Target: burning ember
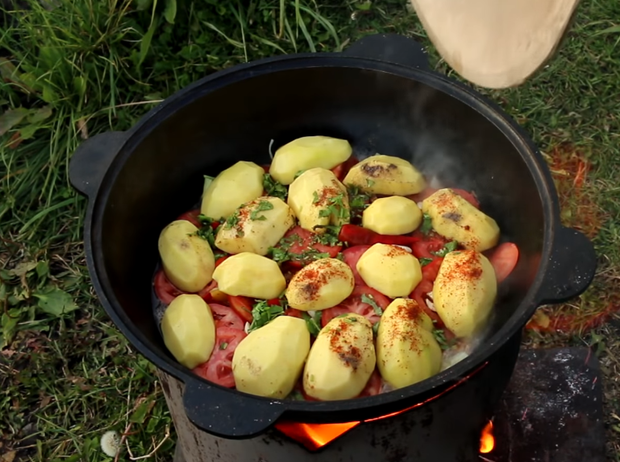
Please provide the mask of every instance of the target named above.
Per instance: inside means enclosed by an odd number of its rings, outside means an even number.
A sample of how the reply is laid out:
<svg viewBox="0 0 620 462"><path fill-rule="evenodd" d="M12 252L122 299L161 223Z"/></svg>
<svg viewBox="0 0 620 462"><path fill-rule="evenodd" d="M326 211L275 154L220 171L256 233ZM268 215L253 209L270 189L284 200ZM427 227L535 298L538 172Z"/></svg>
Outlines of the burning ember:
<svg viewBox="0 0 620 462"><path fill-rule="evenodd" d="M495 439L493 435L493 424L490 420L483 430L481 435L480 444L480 453L485 454L490 453L493 449L495 445Z"/></svg>

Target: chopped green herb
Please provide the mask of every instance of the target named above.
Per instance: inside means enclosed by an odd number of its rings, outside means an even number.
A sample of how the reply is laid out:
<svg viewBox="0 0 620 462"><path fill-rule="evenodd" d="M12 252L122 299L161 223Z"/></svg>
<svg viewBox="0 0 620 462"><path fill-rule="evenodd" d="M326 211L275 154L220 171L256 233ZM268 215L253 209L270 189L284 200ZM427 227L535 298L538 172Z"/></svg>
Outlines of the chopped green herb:
<svg viewBox="0 0 620 462"><path fill-rule="evenodd" d="M327 206L319 211L319 217L331 217L335 220L339 222L348 222L350 218L350 214L348 204L345 204L346 198L345 193L341 192L341 193L327 199Z"/></svg>
<svg viewBox="0 0 620 462"><path fill-rule="evenodd" d="M201 226L196 233L197 236L205 240L209 243L213 249L215 245L215 237L221 226L221 222L209 218L202 214L201 213L198 217ZM217 222L217 226L214 230L213 224Z"/></svg>
<svg viewBox="0 0 620 462"><path fill-rule="evenodd" d="M282 305L269 305L265 299L254 304L252 311L253 320L248 330L250 332L264 326L277 317L283 314L285 309Z"/></svg>
<svg viewBox="0 0 620 462"><path fill-rule="evenodd" d="M296 401L305 401L305 400L302 393L301 392L297 390L294 390L289 394L288 399Z"/></svg>
<svg viewBox="0 0 620 462"><path fill-rule="evenodd" d="M237 210L227 218L225 223L228 228L231 228L237 225L239 221L239 210Z"/></svg>
<svg viewBox="0 0 620 462"><path fill-rule="evenodd" d="M338 237L340 230L340 226L328 225L326 226L316 226L315 229L321 228L325 229L325 233L321 234L316 233L313 237L313 243L323 244L321 245L335 246L340 244Z"/></svg>
<svg viewBox="0 0 620 462"><path fill-rule="evenodd" d="M262 221L266 220L266 215L259 215L260 212L272 210L274 209L274 205L270 202L266 200L260 200L256 208L250 213L250 220L258 221Z"/></svg>
<svg viewBox="0 0 620 462"><path fill-rule="evenodd" d="M369 179L366 179L367 186L370 188L375 185L375 181L368 178Z"/></svg>
<svg viewBox="0 0 620 462"><path fill-rule="evenodd" d="M361 219L364 210L369 206L372 201L372 197L368 194L364 193L358 186L352 185L348 185L347 187L349 198L349 202L351 217L351 219Z"/></svg>
<svg viewBox="0 0 620 462"><path fill-rule="evenodd" d="M277 263L280 263L291 260L292 258L291 254L286 249L279 247L270 247L268 250L268 256Z"/></svg>
<svg viewBox="0 0 620 462"><path fill-rule="evenodd" d="M224 350L228 347L228 343L226 342L222 342L219 347L221 349L219 350Z"/></svg>
<svg viewBox="0 0 620 462"><path fill-rule="evenodd" d="M441 329L434 329L433 332L435 339L439 345L442 350L446 350L452 345L449 345L447 340L445 336L445 332Z"/></svg>
<svg viewBox="0 0 620 462"><path fill-rule="evenodd" d="M229 255L223 252L216 251L215 253L214 251L214 258L216 261L221 258L228 256Z"/></svg>
<svg viewBox="0 0 620 462"><path fill-rule="evenodd" d="M317 191L313 191L313 204L317 204L320 200L320 198Z"/></svg>
<svg viewBox="0 0 620 462"><path fill-rule="evenodd" d="M362 294L361 299L362 302L367 304L370 305L378 316L382 316L383 312L383 311L376 302L371 294Z"/></svg>
<svg viewBox="0 0 620 462"><path fill-rule="evenodd" d="M321 329L321 323L322 311L316 311L314 316L310 316L307 312L302 312L302 318L305 320L307 328L311 335L317 336Z"/></svg>
<svg viewBox="0 0 620 462"><path fill-rule="evenodd" d="M277 197L285 201L286 201L287 193L288 192L286 186L285 186L273 178L269 173L265 173L263 179L263 186L267 195L273 197Z"/></svg>
<svg viewBox="0 0 620 462"><path fill-rule="evenodd" d="M436 252L430 252L440 257L444 257L450 252L455 251L458 246L458 242L456 241L451 241L446 244L443 248Z"/></svg>
<svg viewBox="0 0 620 462"><path fill-rule="evenodd" d="M378 321L372 326L373 332L374 335L377 336L380 323L380 321Z"/></svg>
<svg viewBox="0 0 620 462"><path fill-rule="evenodd" d="M434 260L431 258L420 258L419 260L421 267L423 267L431 263Z"/></svg>
<svg viewBox="0 0 620 462"><path fill-rule="evenodd" d="M304 170L300 170L295 174L294 179L296 179L302 174L306 171Z"/></svg>
<svg viewBox="0 0 620 462"><path fill-rule="evenodd" d="M432 221L431 216L425 213L423 215L423 220L422 224L420 228L420 232L426 235L432 230Z"/></svg>

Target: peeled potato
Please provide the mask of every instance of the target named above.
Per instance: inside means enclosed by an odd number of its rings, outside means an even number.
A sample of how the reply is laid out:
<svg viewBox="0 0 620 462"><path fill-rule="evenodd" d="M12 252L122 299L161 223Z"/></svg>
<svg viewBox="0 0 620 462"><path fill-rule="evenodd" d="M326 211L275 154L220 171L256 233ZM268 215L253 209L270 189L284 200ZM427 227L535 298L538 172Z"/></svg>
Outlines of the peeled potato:
<svg viewBox="0 0 620 462"><path fill-rule="evenodd" d="M261 196L238 209L234 214L218 231L215 241L215 246L228 253L235 254L243 252L251 252L260 255L266 255L270 247L274 247L284 235L295 223L295 218L291 209L284 201L276 197Z"/></svg>
<svg viewBox="0 0 620 462"><path fill-rule="evenodd" d="M399 235L413 232L421 224L423 217L422 212L414 201L400 196L391 196L377 199L363 211L362 221L363 227L384 235Z"/></svg>
<svg viewBox="0 0 620 462"><path fill-rule="evenodd" d="M449 239L457 241L466 248L482 252L495 246L499 240L500 230L496 222L491 218L475 207L462 197L449 188L445 188L437 191L423 201L422 210L431 217L432 226L437 233Z"/></svg>
<svg viewBox="0 0 620 462"><path fill-rule="evenodd" d="M354 185L372 194L405 196L421 192L426 186L426 182L422 174L409 162L398 157L382 155L377 154L368 158L353 166L348 173L343 182L346 185Z"/></svg>
<svg viewBox="0 0 620 462"><path fill-rule="evenodd" d="M408 296L422 279L422 273L419 261L410 253L398 246L382 244L375 244L361 255L356 265L358 272L365 283L385 295L392 298Z"/></svg>
<svg viewBox="0 0 620 462"><path fill-rule="evenodd" d="M305 393L316 399L323 400L338 400L354 398L361 393L375 368L376 358L373 337L372 325L365 317L352 313L332 319L320 332L310 350L303 375L303 385Z"/></svg>
<svg viewBox="0 0 620 462"><path fill-rule="evenodd" d="M201 206L201 213L208 217L215 219L225 218L232 214L235 210L243 204L253 200L262 195L263 191L263 185L264 169L253 162L239 161L228 169L224 170L213 180L204 193Z"/></svg>
<svg viewBox="0 0 620 462"><path fill-rule="evenodd" d="M321 234L325 232L325 225L340 225L348 223L350 218L350 211L346 187L337 179L332 171L322 168L314 168L306 171L293 181L289 188L288 203L299 221L300 226L307 230Z"/></svg>
<svg viewBox="0 0 620 462"><path fill-rule="evenodd" d="M491 312L497 292L497 285L495 273L493 267L487 258L482 254L472 250L449 252L443 260L433 287L433 297L434 305L438 314L448 329L458 337L469 337L475 334L483 327Z"/></svg>
<svg viewBox="0 0 620 462"><path fill-rule="evenodd" d="M295 384L301 375L306 358L310 349L310 335L304 319L287 316L279 316L266 325L252 332L240 342L234 353L232 367L235 383L237 390L247 393L261 396L280 399L284 398L292 391Z"/></svg>
<svg viewBox="0 0 620 462"><path fill-rule="evenodd" d="M212 353L215 341L215 329L214 320L209 306L200 296L192 294L184 294L175 298L167 308L162 319L161 328L165 345L179 363L191 369L207 361Z"/></svg>
<svg viewBox="0 0 620 462"><path fill-rule="evenodd" d="M347 160L352 155L352 148L348 141L331 137L321 136L309 136L297 139L279 148L276 152L273 158L270 169L270 173L272 177L284 185L288 185L292 183L297 173L303 171L313 168L320 167L328 170Z"/></svg>
<svg viewBox="0 0 620 462"><path fill-rule="evenodd" d="M378 328L376 349L377 353L377 364L382 378L395 388L402 388L424 380L438 373L442 363L442 351L432 332L433 328L432 320L413 299L396 298L384 311Z"/></svg>
<svg viewBox="0 0 620 462"><path fill-rule="evenodd" d="M291 307L302 311L319 310L334 307L351 295L355 284L353 272L347 264L340 260L333 258L324 258L315 261L304 267L293 276L285 293L288 302Z"/></svg>
<svg viewBox="0 0 620 462"><path fill-rule="evenodd" d="M269 258L248 252L244 252L229 257L216 268L213 274L213 279L217 281L219 290L229 295L263 299L277 298L284 290L286 286L286 281L277 263Z"/></svg>
<svg viewBox="0 0 620 462"><path fill-rule="evenodd" d="M176 220L167 226L160 234L158 246L163 268L166 275L175 286L185 292L197 292L204 288L211 281L215 265L214 255L208 242L196 235L198 228L190 222L185 220Z"/></svg>

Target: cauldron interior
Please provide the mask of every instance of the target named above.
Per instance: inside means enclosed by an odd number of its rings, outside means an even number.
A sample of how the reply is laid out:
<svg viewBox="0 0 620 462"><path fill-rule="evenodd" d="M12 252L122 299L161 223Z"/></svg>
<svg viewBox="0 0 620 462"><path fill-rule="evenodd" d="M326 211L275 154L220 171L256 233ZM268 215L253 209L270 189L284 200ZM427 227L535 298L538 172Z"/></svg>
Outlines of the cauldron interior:
<svg viewBox="0 0 620 462"><path fill-rule="evenodd" d="M194 206L200 198L204 174L213 175L240 160L269 163L269 140L274 140L273 149L299 136L320 134L346 138L352 143L356 156L363 157L377 153L399 156L409 160L426 174L437 177L443 185L475 191L481 202L482 209L497 220L505 239L516 243L521 251L520 261L498 303L489 335L495 332L515 311L526 294L526 289L535 274L542 249L544 219L542 201L536 186L534 169L529 168L525 158L494 124L492 110L481 113L454 97L427 84L394 74L351 67L328 67L294 68L275 72L236 72L224 79L195 87L155 114L132 135L104 179L101 190L109 192L96 204L94 230L101 223L101 247L93 250L101 255L96 259L103 284L109 284L124 311L118 314L140 332L157 354L171 358L164 345L152 315L151 298L151 278L158 258L157 241L161 229L180 214Z"/></svg>

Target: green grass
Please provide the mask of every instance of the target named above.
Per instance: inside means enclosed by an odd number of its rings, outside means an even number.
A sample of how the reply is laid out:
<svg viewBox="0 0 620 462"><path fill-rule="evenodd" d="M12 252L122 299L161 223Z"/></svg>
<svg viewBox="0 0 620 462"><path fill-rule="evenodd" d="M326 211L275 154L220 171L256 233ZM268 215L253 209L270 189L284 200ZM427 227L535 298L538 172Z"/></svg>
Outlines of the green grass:
<svg viewBox="0 0 620 462"><path fill-rule="evenodd" d="M134 456L148 455L159 445L150 460L171 460L175 434L151 366L128 345L97 304L87 273L80 239L85 200L74 192L67 179L67 163L82 138L107 130L125 130L159 101L205 75L236 64L276 54L312 51L338 51L363 35L375 32L396 32L414 36L428 45L423 29L401 1L386 0L314 3L308 0L258 0L229 2L176 0L56 0L51 11L30 0L30 10L7 13L20 22L0 27L0 120L0 426L0 459L15 448L23 460L50 461L110 461L100 450L98 440L106 430L127 431L127 443ZM598 211L602 224L594 240L602 263L594 286L583 296L560 309L595 313L606 303L619 303L614 288L620 276L620 100L620 33L618 29L620 3L612 0L584 1L573 27L556 58L536 76L518 89L484 92L496 100L528 130L552 162L555 147L563 142L593 165L584 187L595 200L587 206ZM619 369L620 348L613 339L615 330L613 322L594 331L528 337L530 345L586 343L596 346L608 378ZM620 429L612 414L620 415L620 389L609 379L606 390L610 432L610 459L620 451ZM565 220L578 227L586 218L566 211ZM431 49L432 64L439 72L450 72ZM119 460L130 459L125 447Z"/></svg>

